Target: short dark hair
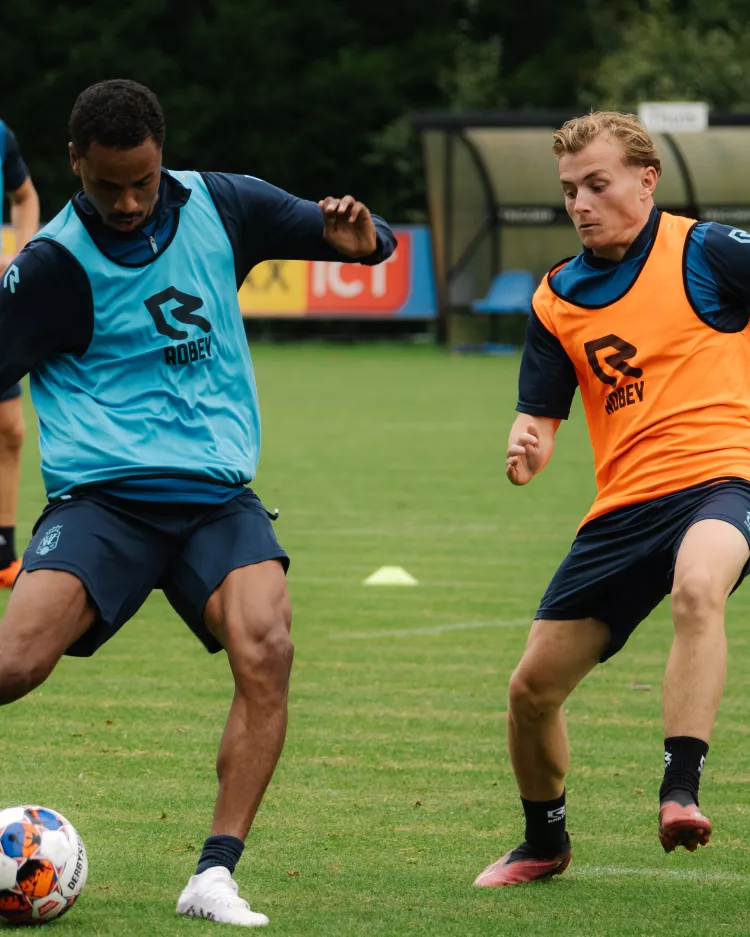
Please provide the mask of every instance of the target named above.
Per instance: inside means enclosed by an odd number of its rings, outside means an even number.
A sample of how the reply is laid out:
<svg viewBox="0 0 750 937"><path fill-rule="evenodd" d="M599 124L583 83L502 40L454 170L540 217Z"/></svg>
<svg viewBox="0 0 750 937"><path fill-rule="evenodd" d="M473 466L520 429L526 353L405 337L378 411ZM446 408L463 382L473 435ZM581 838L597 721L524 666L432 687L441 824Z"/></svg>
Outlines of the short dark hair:
<svg viewBox="0 0 750 937"><path fill-rule="evenodd" d="M89 86L77 98L69 120L70 139L79 155L84 155L95 140L101 146L122 149L136 148L151 138L161 149L165 138L165 120L158 98L150 89L136 82L125 79L111 79Z"/></svg>

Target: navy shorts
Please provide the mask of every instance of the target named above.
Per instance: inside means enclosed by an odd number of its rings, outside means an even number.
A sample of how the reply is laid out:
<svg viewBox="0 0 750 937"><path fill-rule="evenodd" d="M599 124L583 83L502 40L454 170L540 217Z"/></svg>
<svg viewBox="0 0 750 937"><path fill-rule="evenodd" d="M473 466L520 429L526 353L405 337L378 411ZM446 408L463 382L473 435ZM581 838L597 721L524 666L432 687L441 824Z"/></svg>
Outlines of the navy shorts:
<svg viewBox="0 0 750 937"><path fill-rule="evenodd" d="M233 569L277 558L287 571L290 559L278 543L267 511L253 492L249 489L222 505L148 504L91 492L49 504L34 527L32 539L23 557L23 569L30 573L42 569L65 570L81 579L97 612L97 619L88 632L67 650L70 656L88 657L114 635L137 612L153 589L162 589L168 601L212 654L222 648L206 627L203 614L209 597Z"/></svg>
<svg viewBox="0 0 750 937"><path fill-rule="evenodd" d="M0 394L0 403L19 397L23 391L20 383L16 383L8 389Z"/></svg>
<svg viewBox="0 0 750 937"><path fill-rule="evenodd" d="M610 642L601 660L606 660L621 649L635 629L671 591L677 552L688 529L697 522L708 519L720 519L736 527L750 543L750 483L737 479L690 488L641 504L608 513L592 520L580 530L569 552L548 586L536 615L536 619L571 620L593 617L605 623L610 628ZM742 582L750 568L749 561L734 588Z"/></svg>

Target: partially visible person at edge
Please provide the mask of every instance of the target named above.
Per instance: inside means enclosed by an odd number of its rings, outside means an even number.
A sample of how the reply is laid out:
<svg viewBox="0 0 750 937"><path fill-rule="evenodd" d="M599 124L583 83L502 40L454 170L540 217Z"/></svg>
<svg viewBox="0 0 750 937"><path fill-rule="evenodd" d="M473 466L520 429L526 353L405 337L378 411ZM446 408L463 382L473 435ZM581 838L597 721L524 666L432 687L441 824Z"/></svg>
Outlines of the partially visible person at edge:
<svg viewBox="0 0 750 937"><path fill-rule="evenodd" d="M25 433L20 383L16 382L0 393L0 588L11 588L21 566L15 550L15 531L21 468L21 454ZM39 199L21 152L16 136L7 124L0 120L0 208L6 195L10 203L10 218L13 231L15 252L19 252L39 229ZM7 280L9 289L15 289L15 271L11 270L13 256L6 253L0 253L0 280Z"/></svg>
<svg viewBox="0 0 750 937"><path fill-rule="evenodd" d="M210 653L225 650L236 687L217 760L219 785L212 826L195 870L177 903L178 913L247 927L269 923L240 897L232 874L284 744L292 652L290 602L285 575L290 560L276 539L268 512L247 484L254 477L260 449L260 423L255 383L237 292L251 268L267 258L379 263L392 255L397 241L388 225L351 196L306 202L254 177L216 172L170 171L161 167L166 124L154 93L133 81L111 80L88 87L77 99L70 120L70 160L83 187L16 259L15 287L0 289L0 326L8 337L0 355L0 389L30 372L33 403L39 416L43 475L49 502L36 526L0 627L0 704L18 700L44 681L63 654L90 656L133 616L153 589L160 589Z"/></svg>
<svg viewBox="0 0 750 937"><path fill-rule="evenodd" d="M527 485L550 461L560 421L567 419L576 387L580 389L595 460L597 497L540 603L525 652L509 683L508 745L525 815L525 841L485 870L474 884L493 887L523 883L563 873L571 858L571 845L566 829L565 776L570 762L563 703L588 672L621 650L631 633L669 593L675 632L663 684L664 774L660 790L658 837L667 853L682 845L690 852L709 841L712 825L699 807L699 785L725 680L726 648L724 617L726 600L747 574L750 555L750 434L750 233L719 224L704 223L658 211L652 199L662 167L652 139L633 114L594 113L568 122L553 135L566 209L583 243L582 253L553 267L535 294L520 371L518 413L508 443L506 473L513 485Z"/></svg>

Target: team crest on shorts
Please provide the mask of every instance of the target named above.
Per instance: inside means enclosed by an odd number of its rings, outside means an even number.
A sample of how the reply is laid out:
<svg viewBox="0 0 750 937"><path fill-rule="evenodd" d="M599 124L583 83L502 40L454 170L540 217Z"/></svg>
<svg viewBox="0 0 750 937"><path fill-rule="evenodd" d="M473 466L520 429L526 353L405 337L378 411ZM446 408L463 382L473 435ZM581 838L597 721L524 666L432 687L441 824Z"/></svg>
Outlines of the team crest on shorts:
<svg viewBox="0 0 750 937"><path fill-rule="evenodd" d="M63 525L56 525L49 529L44 535L35 552L40 555L45 555L56 548L58 544L61 530Z"/></svg>
<svg viewBox="0 0 750 937"><path fill-rule="evenodd" d="M750 531L750 512L749 510L746 514L746 518L744 524L746 528Z"/></svg>

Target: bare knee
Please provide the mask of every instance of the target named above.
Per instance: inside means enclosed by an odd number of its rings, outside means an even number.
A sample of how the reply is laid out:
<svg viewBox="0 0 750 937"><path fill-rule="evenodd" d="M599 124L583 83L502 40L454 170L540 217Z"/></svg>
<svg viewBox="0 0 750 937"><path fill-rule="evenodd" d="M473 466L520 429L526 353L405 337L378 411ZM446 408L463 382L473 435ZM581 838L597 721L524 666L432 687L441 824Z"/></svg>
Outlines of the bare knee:
<svg viewBox="0 0 750 937"><path fill-rule="evenodd" d="M51 673L54 668L56 661L42 656L32 659L28 653L21 653L3 648L0 652L0 705L6 705L22 698L27 695L43 683Z"/></svg>
<svg viewBox="0 0 750 937"><path fill-rule="evenodd" d="M511 676L509 687L509 706L511 714L514 719L526 722L533 722L540 721L559 708L565 700L565 694L550 681L540 674L523 667L523 661Z"/></svg>
<svg viewBox="0 0 750 937"><path fill-rule="evenodd" d="M676 628L681 630L698 628L702 629L709 625L723 621L723 611L726 600L725 590L718 586L710 572L697 566L682 571L678 579L676 579L672 591L672 604L673 616Z"/></svg>
<svg viewBox="0 0 750 937"><path fill-rule="evenodd" d="M20 454L25 438L25 424L21 412L8 419L0 419L0 451L8 455L15 455Z"/></svg>
<svg viewBox="0 0 750 937"><path fill-rule="evenodd" d="M291 606L286 598L281 602L260 607L254 606L251 611L237 614L238 620L228 623L227 633L231 636L227 649L235 680L237 691L256 699L286 696L293 658L294 649L290 635L291 621Z"/></svg>

